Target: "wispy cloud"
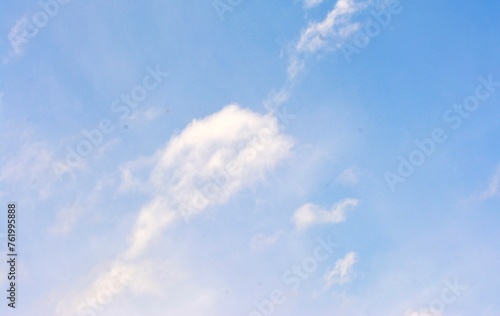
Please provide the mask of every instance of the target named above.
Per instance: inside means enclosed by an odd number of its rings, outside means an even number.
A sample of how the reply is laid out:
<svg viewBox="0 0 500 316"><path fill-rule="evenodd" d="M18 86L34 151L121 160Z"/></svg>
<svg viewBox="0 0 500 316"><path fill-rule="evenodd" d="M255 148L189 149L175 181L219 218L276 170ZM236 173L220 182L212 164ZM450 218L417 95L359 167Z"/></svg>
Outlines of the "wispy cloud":
<svg viewBox="0 0 500 316"><path fill-rule="evenodd" d="M229 105L219 112L200 120L195 120L179 135L171 139L165 147L158 152L149 161L152 170L147 181L148 185L153 191L154 195L150 202L142 208L133 234L129 255L134 256L141 252L152 239L157 236L164 226L181 216L194 216L210 206L225 202L236 192L262 178L267 170L272 168L289 153L292 143L291 139L280 133L276 117L269 114L261 115L235 105ZM131 170L128 170L127 180L130 181Z"/></svg>
<svg viewBox="0 0 500 316"><path fill-rule="evenodd" d="M274 244L284 235L283 231L278 231L270 235L260 234L258 234L253 237L252 238L250 242L250 246L252 250L258 250L266 248Z"/></svg>
<svg viewBox="0 0 500 316"><path fill-rule="evenodd" d="M356 15L362 11L366 10L372 2L372 0L338 0L332 9L322 21L311 22L301 33L298 40L291 44L282 55L288 57L287 70L287 78L286 82L281 89L272 92L264 102L264 106L269 110L273 111L288 100L292 91L297 83L298 75L304 70L307 58L322 51L327 49L333 51L340 49L346 41L352 37L362 27L362 23L355 20ZM324 0L304 0L304 7L309 8L319 5Z"/></svg>
<svg viewBox="0 0 500 316"><path fill-rule="evenodd" d="M482 200L493 198L500 195L500 165L499 165L496 170L495 174L492 177L488 186L486 190L485 190L479 194L479 199Z"/></svg>
<svg viewBox="0 0 500 316"><path fill-rule="evenodd" d="M180 265L170 261L145 261L130 263L115 261L102 264L98 267L91 271L87 278L93 278L88 287L62 294L61 299L57 304L56 310L58 315L64 316L71 315L85 315L89 314L96 315L103 311L115 298L126 293L129 293L135 296L142 295L154 296L158 297L164 292L171 292L173 288L180 287L180 282L185 280L189 276Z"/></svg>
<svg viewBox="0 0 500 316"><path fill-rule="evenodd" d="M275 90L271 91L271 92L263 103L264 107L268 110L272 111L278 108L279 106L288 101L293 85L289 84L281 88L280 90L276 91Z"/></svg>
<svg viewBox="0 0 500 316"><path fill-rule="evenodd" d="M317 6L323 2L325 0L304 0L304 6L307 8L312 8Z"/></svg>
<svg viewBox="0 0 500 316"><path fill-rule="evenodd" d="M54 234L66 234L70 233L79 218L85 210L95 208L96 204L102 197L103 192L107 186L113 183L112 178L107 177L98 181L89 193L84 198L81 194L76 198L74 202L60 210L57 215L56 220L52 227L50 227L49 231Z"/></svg>
<svg viewBox="0 0 500 316"><path fill-rule="evenodd" d="M305 64L305 60L308 54L316 53L327 48L334 51L340 49L344 43L356 33L362 26L361 22L355 20L356 15L367 8L371 4L371 0L358 1L350 0L338 0L333 8L322 21L310 23L308 27L302 31L300 38L292 48L288 65L288 75L289 79L294 79L303 69Z"/></svg>
<svg viewBox="0 0 500 316"><path fill-rule="evenodd" d="M358 184L360 179L362 175L362 173L360 169L355 167L351 167L344 170L337 176L336 181L338 183L345 186L350 186Z"/></svg>
<svg viewBox="0 0 500 316"><path fill-rule="evenodd" d="M350 281L351 281L355 274L353 270L353 266L357 261L357 254L354 252L350 252L345 255L345 257L336 261L334 266L324 277L325 285L325 289L328 289L337 284L341 285Z"/></svg>
<svg viewBox="0 0 500 316"><path fill-rule="evenodd" d="M325 47L332 42L338 46L339 46L344 39L347 38L357 29L358 23L353 21L354 14L367 7L369 2L358 2L351 0L339 0L323 21L311 23L302 33L295 47L298 52L315 52Z"/></svg>
<svg viewBox="0 0 500 316"><path fill-rule="evenodd" d="M7 156L4 156L1 162L0 173L0 182L16 183L18 186L23 185L24 187L38 190L38 197L44 199L48 197L52 192L52 185L55 180L52 176L52 166L55 161L53 150L46 142L31 142L27 141L18 150L11 153Z"/></svg>
<svg viewBox="0 0 500 316"><path fill-rule="evenodd" d="M316 224L321 224L328 223L337 224L346 221L346 213L348 210L358 206L359 202L357 199L347 198L342 200L331 206L328 210L323 208L320 206L309 203L305 204L298 209L297 209L292 218L293 223L294 222L297 229L304 229Z"/></svg>
<svg viewBox="0 0 500 316"><path fill-rule="evenodd" d="M130 121L133 123L148 123L169 112L169 108L155 107L150 107L141 111L136 111L132 113L128 119Z"/></svg>

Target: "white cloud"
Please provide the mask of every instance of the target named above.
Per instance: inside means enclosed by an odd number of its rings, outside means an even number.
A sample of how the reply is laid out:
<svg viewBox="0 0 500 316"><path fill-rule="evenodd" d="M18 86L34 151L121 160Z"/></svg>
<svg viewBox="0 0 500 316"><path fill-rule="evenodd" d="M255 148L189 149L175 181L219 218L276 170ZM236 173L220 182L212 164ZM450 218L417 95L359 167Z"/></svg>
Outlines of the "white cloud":
<svg viewBox="0 0 500 316"><path fill-rule="evenodd" d="M288 77L289 79L293 79L301 72L302 72L305 67L305 63L303 59L295 55L293 55L290 59L289 64L287 69Z"/></svg>
<svg viewBox="0 0 500 316"><path fill-rule="evenodd" d="M168 109L167 108L157 107L150 107L146 109L141 111L138 110L133 112L128 119L129 120L133 122L142 123L147 123L154 120L163 114L167 113Z"/></svg>
<svg viewBox="0 0 500 316"><path fill-rule="evenodd" d="M296 228L300 229L304 229L315 224L326 223L331 223L335 224L343 222L346 220L346 211L357 206L360 202L356 199L351 198L347 198L341 200L332 206L329 210L325 210L320 206L309 203L305 204L298 209L297 209L292 218L292 220L295 224Z"/></svg>
<svg viewBox="0 0 500 316"><path fill-rule="evenodd" d="M263 103L265 108L271 111L275 110L276 108L284 103L289 99L292 86L286 86L284 87L278 91L272 91L267 98Z"/></svg>
<svg viewBox="0 0 500 316"><path fill-rule="evenodd" d="M336 182L342 185L349 186L355 185L358 184L361 176L361 172L358 168L354 167L346 168L341 174L340 173L336 179Z"/></svg>
<svg viewBox="0 0 500 316"><path fill-rule="evenodd" d="M260 234L258 234L251 238L250 245L251 249L255 250L259 250L270 246L274 244L282 237L284 233L282 231L278 231L270 235Z"/></svg>
<svg viewBox="0 0 500 316"><path fill-rule="evenodd" d="M358 29L358 23L353 21L354 14L364 9L368 6L369 1L362 1L358 2L351 0L338 0L334 7L323 21L310 24L308 28L302 32L301 36L296 46L297 51L302 52L315 52L328 44L327 39L331 40L342 41L351 35L355 31Z"/></svg>
<svg viewBox="0 0 500 316"><path fill-rule="evenodd" d="M496 172L491 179L487 189L478 195L480 200L484 200L492 198L500 195L500 167L499 165L496 171Z"/></svg>
<svg viewBox="0 0 500 316"><path fill-rule="evenodd" d="M304 0L304 6L307 8L312 8L322 3L325 0Z"/></svg>
<svg viewBox="0 0 500 316"><path fill-rule="evenodd" d="M288 66L288 75L289 79L295 78L300 71L304 68L304 54L316 53L320 50L327 48L334 50L341 48L345 42L357 32L361 28L362 24L354 19L356 15L367 8L371 4L371 0L362 0L358 1L352 0L338 0L334 7L327 15L325 19L319 22L313 22L302 32L298 41L294 46L292 50ZM315 3L318 1L312 0L311 3Z"/></svg>
<svg viewBox="0 0 500 316"><path fill-rule="evenodd" d="M337 284L341 285L350 281L351 281L355 274L353 270L353 266L357 261L357 254L354 252L350 252L345 255L345 257L336 261L334 266L324 277L325 285L325 289L328 289Z"/></svg>
<svg viewBox="0 0 500 316"><path fill-rule="evenodd" d="M231 104L219 112L200 120L195 120L177 136L173 137L168 144L151 158L145 160L153 166L146 183L154 195L150 202L142 208L131 242L129 254L134 256L142 251L151 240L160 233L164 226L182 216L189 219L210 206L225 202L237 191L256 182L264 176L266 171L272 168L280 161L287 156L292 145L291 139L281 134L275 117L269 114L261 115ZM133 186L134 171L127 167L124 171L125 186Z"/></svg>

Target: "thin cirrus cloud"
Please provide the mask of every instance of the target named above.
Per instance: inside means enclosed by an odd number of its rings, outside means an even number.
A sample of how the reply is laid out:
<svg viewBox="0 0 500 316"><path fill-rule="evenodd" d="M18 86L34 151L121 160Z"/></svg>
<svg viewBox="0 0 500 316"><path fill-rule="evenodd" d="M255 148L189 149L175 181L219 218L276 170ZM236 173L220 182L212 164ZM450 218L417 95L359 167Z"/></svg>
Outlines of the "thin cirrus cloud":
<svg viewBox="0 0 500 316"><path fill-rule="evenodd" d="M325 274L324 278L325 284L325 289L328 289L335 285L341 285L346 283L352 280L355 275L353 268L357 260L357 254L354 252L349 252L342 258L337 260L333 268Z"/></svg>
<svg viewBox="0 0 500 316"><path fill-rule="evenodd" d="M355 20L356 15L366 9L370 5L371 1L338 0L333 8L322 21L312 23L304 30L303 30L299 39L292 49L287 71L289 79L293 79L304 69L304 61L307 55L314 53L327 48L334 51L340 49L346 41L354 35L362 26L360 22Z"/></svg>
<svg viewBox="0 0 500 316"><path fill-rule="evenodd" d="M358 184L362 175L362 174L361 170L355 167L351 167L346 169L339 174L336 179L336 182L342 185L347 186L352 186Z"/></svg>
<svg viewBox="0 0 500 316"><path fill-rule="evenodd" d="M96 205L102 198L103 192L107 187L112 185L113 181L109 177L105 177L97 181L95 185L88 194L84 196L79 194L71 204L59 210L56 217L55 223L51 226L49 230L52 234L61 235L67 234L71 232L81 216L90 209L94 209Z"/></svg>
<svg viewBox="0 0 500 316"><path fill-rule="evenodd" d="M94 269L91 273L90 278L93 278L88 287L75 291L68 292L61 295L59 300L56 304L56 313L61 316L76 315L96 315L105 308L108 303L102 304L102 298L104 292L110 301L121 295L127 293L138 296L140 295L149 296L159 296L163 293L171 293L181 288L183 283L189 276L187 272L178 264L172 261L151 261L145 260L140 262L129 263L117 261L102 264Z"/></svg>
<svg viewBox="0 0 500 316"><path fill-rule="evenodd" d="M496 168L496 172L491 179L487 189L483 191L483 192L479 194L479 199L482 200L490 199L500 195L500 165Z"/></svg>
<svg viewBox="0 0 500 316"><path fill-rule="evenodd" d="M359 202L357 199L351 198L347 198L341 200L330 207L330 209L325 209L320 206L310 203L305 204L296 210L292 218L296 228L302 230L317 224L327 224L325 223L337 224L345 221L347 211L358 206Z"/></svg>
<svg viewBox="0 0 500 316"><path fill-rule="evenodd" d="M168 111L169 110L161 107L151 107L141 111L136 111L127 119L132 122L136 122L140 124L145 124L156 119L162 115L167 113Z"/></svg>
<svg viewBox="0 0 500 316"><path fill-rule="evenodd" d="M304 6L307 8L312 8L317 6L323 2L325 0L304 0Z"/></svg>
<svg viewBox="0 0 500 316"><path fill-rule="evenodd" d="M53 153L53 148L45 142L39 142L25 141L20 147L17 152L11 154L3 159L0 169L0 182L8 182L15 183L21 188L28 190L32 189L37 190L38 199L45 199L53 194L53 186L55 179L50 176L51 165L55 162L55 157ZM44 182L39 180L44 178Z"/></svg>
<svg viewBox="0 0 500 316"><path fill-rule="evenodd" d="M260 250L268 247L274 244L284 235L284 231L278 231L270 235L260 234L258 234L253 237L252 238L250 242L250 248L253 250Z"/></svg>
<svg viewBox="0 0 500 316"><path fill-rule="evenodd" d="M305 69L305 61L308 57L328 48L333 51L340 49L346 41L352 37L362 27L362 23L355 20L356 15L367 9L372 4L372 0L338 0L334 6L322 21L311 22L301 33L298 40L291 44L286 55L288 59L287 68L287 80L285 85L277 91L273 91L264 103L267 109L272 110L276 108L288 100L291 93L297 82L297 76ZM307 8L315 7L323 2L323 0L305 0L303 5Z"/></svg>
<svg viewBox="0 0 500 316"><path fill-rule="evenodd" d="M150 199L140 210L126 250L111 266L119 266L126 265L132 271L136 271L134 264L154 241L160 237L163 230L169 225L185 216L192 218L204 211L210 206L224 203L236 193L264 178L266 173L287 157L294 141L280 131L278 121L272 114L261 114L230 104L218 112L202 119L194 121L153 155L123 164L121 169L125 184L121 186L123 192L144 184L152 194ZM98 293L100 289L99 282L95 282L84 292ZM108 279L111 272L102 273L99 279ZM278 234L272 238L266 242L274 242L281 236ZM144 180L134 174L143 172ZM134 275L130 275L131 283L138 278ZM78 300L71 299L75 304Z"/></svg>

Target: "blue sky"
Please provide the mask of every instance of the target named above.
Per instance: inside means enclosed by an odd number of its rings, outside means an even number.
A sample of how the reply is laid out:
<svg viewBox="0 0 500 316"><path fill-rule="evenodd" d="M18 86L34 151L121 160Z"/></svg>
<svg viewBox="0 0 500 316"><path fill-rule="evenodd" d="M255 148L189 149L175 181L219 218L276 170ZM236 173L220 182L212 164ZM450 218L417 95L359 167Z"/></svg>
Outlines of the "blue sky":
<svg viewBox="0 0 500 316"><path fill-rule="evenodd" d="M436 316L445 315L500 315L499 292L498 210L500 205L500 83L498 3L493 1L343 0L248 1L244 0L196 1L24 1L1 4L0 79L0 196L5 209L9 201L18 204L18 301L15 311L0 303L1 315L243 315L247 316L360 315ZM1 287L8 289L5 243L2 239ZM5 239L6 217L2 212L0 232Z"/></svg>

